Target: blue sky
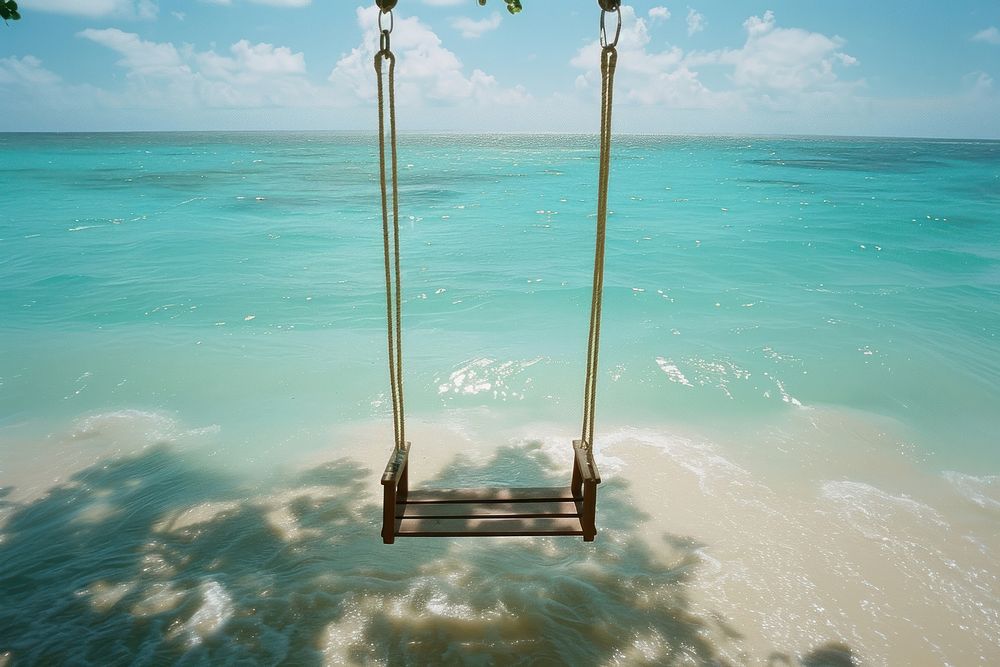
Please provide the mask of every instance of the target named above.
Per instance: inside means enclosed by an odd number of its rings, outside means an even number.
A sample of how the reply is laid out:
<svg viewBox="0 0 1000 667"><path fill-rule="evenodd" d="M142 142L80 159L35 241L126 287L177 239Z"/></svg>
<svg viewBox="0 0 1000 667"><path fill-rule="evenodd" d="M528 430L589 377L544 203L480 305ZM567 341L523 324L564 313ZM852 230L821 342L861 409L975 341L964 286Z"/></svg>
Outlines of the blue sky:
<svg viewBox="0 0 1000 667"><path fill-rule="evenodd" d="M733 134L825 134L1000 138L1000 1L883 0L819 2L797 0L654 2L624 4L616 99L617 132ZM374 122L372 56L376 47L375 12L370 3L326 0L22 0L22 20L0 28L0 131L286 129L371 130ZM596 131L599 86L597 40L599 9L593 0L525 0L521 15L508 16L503 0L490 0L485 8L473 0L399 0L392 43L398 57L400 129L411 131Z"/></svg>

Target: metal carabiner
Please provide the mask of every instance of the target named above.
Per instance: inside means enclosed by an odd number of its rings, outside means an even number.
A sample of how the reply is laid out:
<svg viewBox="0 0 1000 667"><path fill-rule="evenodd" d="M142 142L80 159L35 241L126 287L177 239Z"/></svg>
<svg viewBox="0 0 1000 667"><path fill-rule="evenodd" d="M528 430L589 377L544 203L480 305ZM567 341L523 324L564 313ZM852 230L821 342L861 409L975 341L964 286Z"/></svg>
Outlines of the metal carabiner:
<svg viewBox="0 0 1000 667"><path fill-rule="evenodd" d="M616 0L598 0L602 9L600 20L600 44L602 48L614 47L617 45L620 35L622 26L621 9L620 3ZM606 14L610 11L616 12L616 26L613 40L609 42L607 38L607 33L605 20ZM605 4L615 6L614 10L605 9Z"/></svg>
<svg viewBox="0 0 1000 667"><path fill-rule="evenodd" d="M380 9L378 16L378 28L380 33L385 32L391 33L394 26L394 17L391 6L385 9ZM383 15L388 13L389 19L389 28L385 29L383 26ZM392 3L394 6L395 2Z"/></svg>
<svg viewBox="0 0 1000 667"><path fill-rule="evenodd" d="M380 53L388 53L390 50L390 35L394 27L394 16L392 10L396 3L396 0L375 0L379 9L377 22L380 35ZM383 27L383 15L388 14L389 20L389 28Z"/></svg>

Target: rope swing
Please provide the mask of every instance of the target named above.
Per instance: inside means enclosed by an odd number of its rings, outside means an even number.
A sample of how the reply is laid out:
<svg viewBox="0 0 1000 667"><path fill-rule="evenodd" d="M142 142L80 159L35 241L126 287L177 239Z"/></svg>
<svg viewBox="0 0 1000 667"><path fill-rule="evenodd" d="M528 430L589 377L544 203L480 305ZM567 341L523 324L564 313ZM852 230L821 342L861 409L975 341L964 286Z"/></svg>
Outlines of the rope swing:
<svg viewBox="0 0 1000 667"><path fill-rule="evenodd" d="M408 485L408 458L410 443L406 440L402 364L401 289L396 120L394 87L395 56L391 50L391 35L394 25L392 11L398 0L374 0L378 8L379 49L374 58L377 81L379 163L386 299L387 345L393 416L394 448L383 475L383 542L392 544L396 537L512 536L575 535L592 542L596 535L596 493L600 478L593 456L593 444L603 292L614 76L617 60L617 44L621 30L620 0L597 0L601 9L600 22L601 70L602 82L596 235L581 437L575 441L572 478L569 488L533 489L465 489L409 492ZM605 20L609 13L615 14L616 26L610 39ZM388 114L388 156L387 160L386 117Z"/></svg>

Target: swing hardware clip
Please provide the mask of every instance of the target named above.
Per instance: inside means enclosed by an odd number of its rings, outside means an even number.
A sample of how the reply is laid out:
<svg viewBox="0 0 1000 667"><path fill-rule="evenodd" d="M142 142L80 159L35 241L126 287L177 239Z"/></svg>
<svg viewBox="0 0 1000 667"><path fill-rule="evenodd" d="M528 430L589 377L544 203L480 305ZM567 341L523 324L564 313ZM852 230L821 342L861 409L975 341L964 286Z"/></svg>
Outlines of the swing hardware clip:
<svg viewBox="0 0 1000 667"><path fill-rule="evenodd" d="M602 48L615 47L617 44L620 36L622 25L621 8L619 3L615 0L610 0L610 2L605 2L605 0L599 0L602 10L600 18L600 44ZM614 38L609 43L605 20L608 13L613 11L616 15L616 25L614 33ZM614 9L605 9L604 4L614 5Z"/></svg>

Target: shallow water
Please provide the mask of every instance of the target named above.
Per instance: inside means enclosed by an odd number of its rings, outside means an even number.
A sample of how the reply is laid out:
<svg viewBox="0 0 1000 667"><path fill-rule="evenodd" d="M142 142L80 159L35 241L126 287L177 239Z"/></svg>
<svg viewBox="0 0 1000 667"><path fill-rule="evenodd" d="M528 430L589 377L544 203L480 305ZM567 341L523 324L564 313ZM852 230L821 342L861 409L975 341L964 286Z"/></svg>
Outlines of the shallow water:
<svg viewBox="0 0 1000 667"><path fill-rule="evenodd" d="M0 564L0 665L64 661L374 663L553 661L574 664L989 664L1000 661L1000 478L999 417L1000 143L808 138L618 138L613 175L597 447L603 477L598 540L416 540L384 548L378 541L377 479L390 439L384 357L380 240L373 143L368 137L304 134L138 134L134 135L0 135L0 169L7 185L0 217ZM561 483L579 418L597 155L592 137L416 137L401 141L407 383L415 482L448 486Z"/></svg>

